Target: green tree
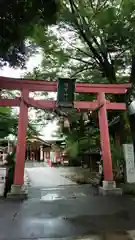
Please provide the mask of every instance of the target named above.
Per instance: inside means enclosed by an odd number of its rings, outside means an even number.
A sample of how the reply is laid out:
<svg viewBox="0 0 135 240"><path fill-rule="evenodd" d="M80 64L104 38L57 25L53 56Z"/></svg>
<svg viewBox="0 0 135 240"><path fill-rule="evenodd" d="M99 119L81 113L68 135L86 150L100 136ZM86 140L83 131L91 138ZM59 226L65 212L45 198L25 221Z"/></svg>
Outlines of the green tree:
<svg viewBox="0 0 135 240"><path fill-rule="evenodd" d="M135 17L134 13L135 9L135 2L132 0L126 0L120 1L114 0L104 1L86 0L82 1L78 0L63 0L62 10L56 27L50 27L44 31L43 30L45 29L36 27L33 33L33 40L43 49L43 59L41 68L37 72L43 79L54 80L59 76L74 77L76 78L78 82L101 83L123 83L129 81L129 77L131 58L134 53L135 39ZM121 128L121 139L127 140L123 138L126 136L123 131L125 123L125 116L116 111L107 115L109 119L120 114ZM77 94L75 98L83 100L90 100L96 98L91 94ZM123 96L117 96L108 95L107 98L123 102L124 100Z"/></svg>
<svg viewBox="0 0 135 240"><path fill-rule="evenodd" d="M128 66L130 68L131 56L134 51L135 39L134 23L135 19L134 15L135 5L134 1L130 0L116 1L118 0L110 1L102 1L87 0L83 1L77 0L65 0L63 3L63 7L56 28L50 28L43 31L43 28L36 28L34 38L39 45L43 47L44 53L43 67L46 75L49 71L48 77L51 77L50 73L53 68L55 73L54 77L56 77L64 70L68 75L77 77L78 81L99 82L107 82L112 83L128 81Z"/></svg>
<svg viewBox="0 0 135 240"><path fill-rule="evenodd" d="M13 113L12 109L7 107L0 107L0 138L2 139L6 137L8 137L9 134L11 134L15 136L17 136L18 124L18 119L17 115ZM33 135L38 135L38 132L35 124L34 126L32 122L29 122L27 132L27 136L30 137Z"/></svg>
<svg viewBox="0 0 135 240"><path fill-rule="evenodd" d="M6 137L10 134L14 134L15 132L17 120L16 119L12 114L11 109L7 107L0 107L0 138L2 138Z"/></svg>
<svg viewBox="0 0 135 240"><path fill-rule="evenodd" d="M46 0L48 1L37 0L23 1L25 0L20 1L14 0L10 1L6 0L2 0L0 3L0 24L1 28L0 33L0 63L2 66L7 62L12 66L23 66L25 58L30 49L26 48L25 40L32 35L33 30L36 24L44 27L50 24L56 23L57 15L59 8L60 2L56 0Z"/></svg>

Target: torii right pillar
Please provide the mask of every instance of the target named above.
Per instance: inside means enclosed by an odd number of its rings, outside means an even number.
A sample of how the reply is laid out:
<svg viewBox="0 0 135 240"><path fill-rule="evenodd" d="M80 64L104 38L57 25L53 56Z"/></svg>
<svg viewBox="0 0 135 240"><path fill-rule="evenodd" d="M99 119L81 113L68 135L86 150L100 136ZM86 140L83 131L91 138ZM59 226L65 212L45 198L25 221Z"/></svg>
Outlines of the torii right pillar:
<svg viewBox="0 0 135 240"><path fill-rule="evenodd" d="M99 121L100 135L101 148L102 152L103 166L104 175L103 186L99 188L100 193L104 195L111 194L122 194L122 193L121 189L116 188L116 184L114 180L113 182L113 174L112 161L110 145L110 141L108 125L107 112L106 107L106 103L105 94L103 93L99 93L98 96L98 102L101 107L100 108L98 114Z"/></svg>

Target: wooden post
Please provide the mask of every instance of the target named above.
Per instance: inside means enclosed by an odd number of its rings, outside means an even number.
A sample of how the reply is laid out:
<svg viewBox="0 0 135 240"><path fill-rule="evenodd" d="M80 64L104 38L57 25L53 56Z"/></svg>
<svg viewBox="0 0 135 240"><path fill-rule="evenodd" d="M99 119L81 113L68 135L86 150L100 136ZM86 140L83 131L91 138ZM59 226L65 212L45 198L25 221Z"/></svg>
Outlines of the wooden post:
<svg viewBox="0 0 135 240"><path fill-rule="evenodd" d="M44 158L43 151L43 146L41 144L40 149L40 160L41 162Z"/></svg>
<svg viewBox="0 0 135 240"><path fill-rule="evenodd" d="M120 138L119 133L118 135L116 131L115 134L115 141L116 147L119 147L120 145Z"/></svg>
<svg viewBox="0 0 135 240"><path fill-rule="evenodd" d="M99 121L100 134L100 138L102 153L103 162L104 174L104 180L107 181L113 181L112 161L111 155L110 144L109 134L108 123L107 114L106 105L105 94L103 93L99 93L98 96L98 100L100 104L103 103L103 106L99 109L98 113Z"/></svg>
<svg viewBox="0 0 135 240"><path fill-rule="evenodd" d="M26 138L28 122L28 108L23 99L27 99L29 95L29 91L27 89L23 89L22 92L22 99L20 105L19 121L18 126L18 138L16 152L16 162L14 178L14 185L23 185L24 181L24 172L25 160L26 142Z"/></svg>

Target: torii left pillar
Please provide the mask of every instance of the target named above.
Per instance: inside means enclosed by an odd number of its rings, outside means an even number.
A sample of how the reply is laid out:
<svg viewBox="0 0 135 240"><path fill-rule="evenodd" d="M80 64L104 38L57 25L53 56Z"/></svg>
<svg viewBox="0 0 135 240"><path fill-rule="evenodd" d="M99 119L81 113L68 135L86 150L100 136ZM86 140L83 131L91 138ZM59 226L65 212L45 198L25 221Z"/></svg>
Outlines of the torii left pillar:
<svg viewBox="0 0 135 240"><path fill-rule="evenodd" d="M27 89L23 89L22 92L22 94L20 106L19 120L18 125L18 135L16 151L16 161L14 177L14 183L11 188L11 192L8 195L8 197L13 198L19 198L23 199L27 197L27 193L25 188L24 190L24 173L25 161L26 143L27 130L28 122L28 107L24 100L27 100L29 96L29 92Z"/></svg>

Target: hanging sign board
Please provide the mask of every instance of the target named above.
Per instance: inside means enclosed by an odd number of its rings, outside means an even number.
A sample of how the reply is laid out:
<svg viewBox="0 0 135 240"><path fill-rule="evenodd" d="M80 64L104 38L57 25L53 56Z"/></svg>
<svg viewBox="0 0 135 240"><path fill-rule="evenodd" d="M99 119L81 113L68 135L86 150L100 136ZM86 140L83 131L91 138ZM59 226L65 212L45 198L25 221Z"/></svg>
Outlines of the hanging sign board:
<svg viewBox="0 0 135 240"><path fill-rule="evenodd" d="M74 100L75 84L75 79L61 78L58 80L57 95L57 107L64 108L73 108L74 106Z"/></svg>
<svg viewBox="0 0 135 240"><path fill-rule="evenodd" d="M123 148L125 161L126 165L126 174L127 182L130 183L135 183L135 164L133 144L123 144Z"/></svg>

